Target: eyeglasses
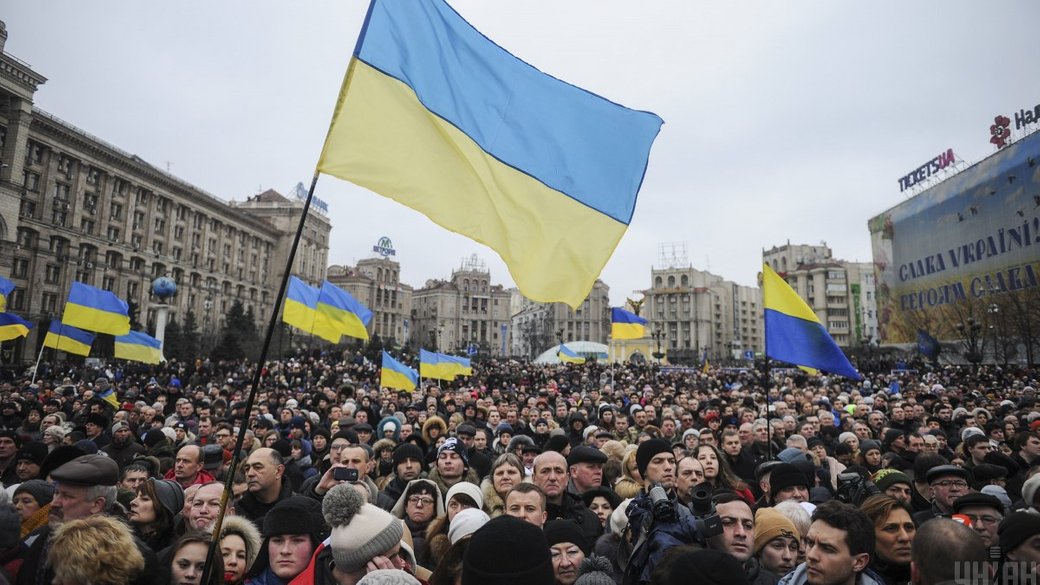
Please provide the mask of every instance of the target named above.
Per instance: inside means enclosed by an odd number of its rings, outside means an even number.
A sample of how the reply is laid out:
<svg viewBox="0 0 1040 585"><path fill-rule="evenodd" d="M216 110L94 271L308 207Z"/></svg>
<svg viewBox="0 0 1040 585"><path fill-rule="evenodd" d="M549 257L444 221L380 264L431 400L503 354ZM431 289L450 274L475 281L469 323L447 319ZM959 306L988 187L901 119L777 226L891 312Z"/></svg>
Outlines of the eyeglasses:
<svg viewBox="0 0 1040 585"><path fill-rule="evenodd" d="M943 481L938 481L931 484L933 487L950 488L966 489L968 486L967 482L960 480L941 480Z"/></svg>
<svg viewBox="0 0 1040 585"><path fill-rule="evenodd" d="M231 436L229 433L218 433L214 436L217 438L227 438Z"/></svg>
<svg viewBox="0 0 1040 585"><path fill-rule="evenodd" d="M408 498L408 502L413 505L428 506L433 505L434 501L433 497L423 496L412 496Z"/></svg>
<svg viewBox="0 0 1040 585"><path fill-rule="evenodd" d="M971 515L964 515L971 520L972 524L980 523L984 525L991 526L995 525L1002 520L1002 518L993 516L985 515L981 516Z"/></svg>

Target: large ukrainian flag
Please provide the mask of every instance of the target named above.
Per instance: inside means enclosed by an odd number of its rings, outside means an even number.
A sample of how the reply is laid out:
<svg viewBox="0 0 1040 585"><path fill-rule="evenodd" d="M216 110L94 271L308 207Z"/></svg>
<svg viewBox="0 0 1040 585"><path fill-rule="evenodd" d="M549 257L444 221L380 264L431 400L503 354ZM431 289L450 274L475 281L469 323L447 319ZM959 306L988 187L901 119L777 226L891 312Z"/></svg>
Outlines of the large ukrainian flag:
<svg viewBox="0 0 1040 585"><path fill-rule="evenodd" d="M52 319L43 343L44 346L82 356L88 356L95 338L94 334L63 324L58 319Z"/></svg>
<svg viewBox="0 0 1040 585"><path fill-rule="evenodd" d="M453 380L457 376L471 376L473 372L470 359L432 352L421 348L420 357L420 377L447 380Z"/></svg>
<svg viewBox="0 0 1040 585"><path fill-rule="evenodd" d="M384 350L382 354L381 377L380 385L383 387L399 389L409 391L413 391L418 383L418 376L417 372L394 359Z"/></svg>
<svg viewBox="0 0 1040 585"><path fill-rule="evenodd" d="M562 343L557 351L557 357L564 363L585 364L586 359L580 356L575 352Z"/></svg>
<svg viewBox="0 0 1040 585"><path fill-rule="evenodd" d="M611 308L611 335L613 339L642 339L645 335L645 326L648 322L646 319L626 310L618 308Z"/></svg>
<svg viewBox="0 0 1040 585"><path fill-rule="evenodd" d="M311 333L333 343L339 343L342 334L337 330L325 319L320 319L317 311L318 301L320 293L318 289L305 283L293 274L290 279L283 307L283 322L288 324L307 333Z"/></svg>
<svg viewBox="0 0 1040 585"><path fill-rule="evenodd" d="M814 312L768 264L763 264L763 294L765 337L765 352L767 357L799 366L803 366L842 375L857 380L862 378L826 330Z"/></svg>
<svg viewBox="0 0 1040 585"><path fill-rule="evenodd" d="M127 334L130 330L130 322L128 314L128 304L111 292L95 288L80 282L73 282L62 319L62 323L85 330L109 334L117 336Z"/></svg>
<svg viewBox="0 0 1040 585"><path fill-rule="evenodd" d="M419 211L443 227L488 245L501 255L523 295L534 300L580 306L630 223L652 144L663 122L656 114L631 110L538 71L483 36L442 0L373 0L343 83L317 170L358 184Z"/></svg>
<svg viewBox="0 0 1040 585"><path fill-rule="evenodd" d="M347 292L325 280L320 290L316 305L317 317L316 322L326 328L347 336L366 340L370 338L366 329L372 318L372 312Z"/></svg>
<svg viewBox="0 0 1040 585"><path fill-rule="evenodd" d="M114 358L123 359L151 364L159 364L162 360L161 344L158 340L142 332L131 331L127 334L115 337Z"/></svg>
<svg viewBox="0 0 1040 585"><path fill-rule="evenodd" d="M5 312L0 314L0 342L15 339L26 336L32 327L31 323L14 314Z"/></svg>

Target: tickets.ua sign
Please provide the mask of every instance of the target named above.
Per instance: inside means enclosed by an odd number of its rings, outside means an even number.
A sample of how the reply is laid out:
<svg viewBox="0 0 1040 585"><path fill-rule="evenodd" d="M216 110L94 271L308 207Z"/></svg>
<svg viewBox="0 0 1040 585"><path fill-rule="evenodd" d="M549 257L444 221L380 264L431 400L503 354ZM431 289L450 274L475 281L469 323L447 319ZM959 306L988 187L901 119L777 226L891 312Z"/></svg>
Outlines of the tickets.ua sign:
<svg viewBox="0 0 1040 585"><path fill-rule="evenodd" d="M955 161L955 156L952 149L946 149L948 150L940 154L899 179L900 191L904 191L925 180L934 174L952 165Z"/></svg>

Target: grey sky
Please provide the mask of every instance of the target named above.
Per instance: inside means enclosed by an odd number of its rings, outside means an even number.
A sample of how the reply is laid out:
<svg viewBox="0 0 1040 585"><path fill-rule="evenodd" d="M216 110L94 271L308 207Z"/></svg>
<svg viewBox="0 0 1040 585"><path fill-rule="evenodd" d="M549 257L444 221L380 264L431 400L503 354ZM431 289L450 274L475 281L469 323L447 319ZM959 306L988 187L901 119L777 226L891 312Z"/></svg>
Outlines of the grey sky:
<svg viewBox="0 0 1040 585"><path fill-rule="evenodd" d="M764 246L827 241L839 258L870 261L867 219L903 200L897 179L949 147L970 164L993 152L987 132L994 116L1040 104L1035 27L1040 5L1034 2L711 2L584 0L450 0L455 9L493 40L540 69L628 106L658 113L666 122L655 145L631 227L603 273L615 304L647 285L661 242L688 241L692 265L753 286ZM298 181L310 182L346 65L368 4L360 1L105 2L13 0L0 13L9 30L7 50L50 79L38 92L35 104L75 125L172 172L222 198L240 200L269 187L285 193ZM490 249L448 232L398 203L324 175L315 194L329 203L333 228L329 261L341 265L364 257L383 234L395 241L404 282L420 287L428 278L442 278L475 252L491 267L493 281L513 285L501 260Z"/></svg>

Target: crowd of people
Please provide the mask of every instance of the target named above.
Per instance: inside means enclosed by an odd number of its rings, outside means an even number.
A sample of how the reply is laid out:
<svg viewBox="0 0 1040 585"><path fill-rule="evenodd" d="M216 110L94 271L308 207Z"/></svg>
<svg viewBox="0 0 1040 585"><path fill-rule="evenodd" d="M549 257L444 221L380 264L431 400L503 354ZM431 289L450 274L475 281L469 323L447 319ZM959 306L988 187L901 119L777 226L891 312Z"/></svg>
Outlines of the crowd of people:
<svg viewBox="0 0 1040 585"><path fill-rule="evenodd" d="M859 381L792 370L669 369L650 364L535 365L512 360L479 362L473 377L444 382L426 380L411 392L379 387L379 367L357 355L314 354L267 363L247 412L255 364L198 361L123 369L49 364L0 386L0 584L333 585L419 583L434 585L845 584L1036 583L1040 546L1040 419L1033 370L992 366L876 368Z"/></svg>

